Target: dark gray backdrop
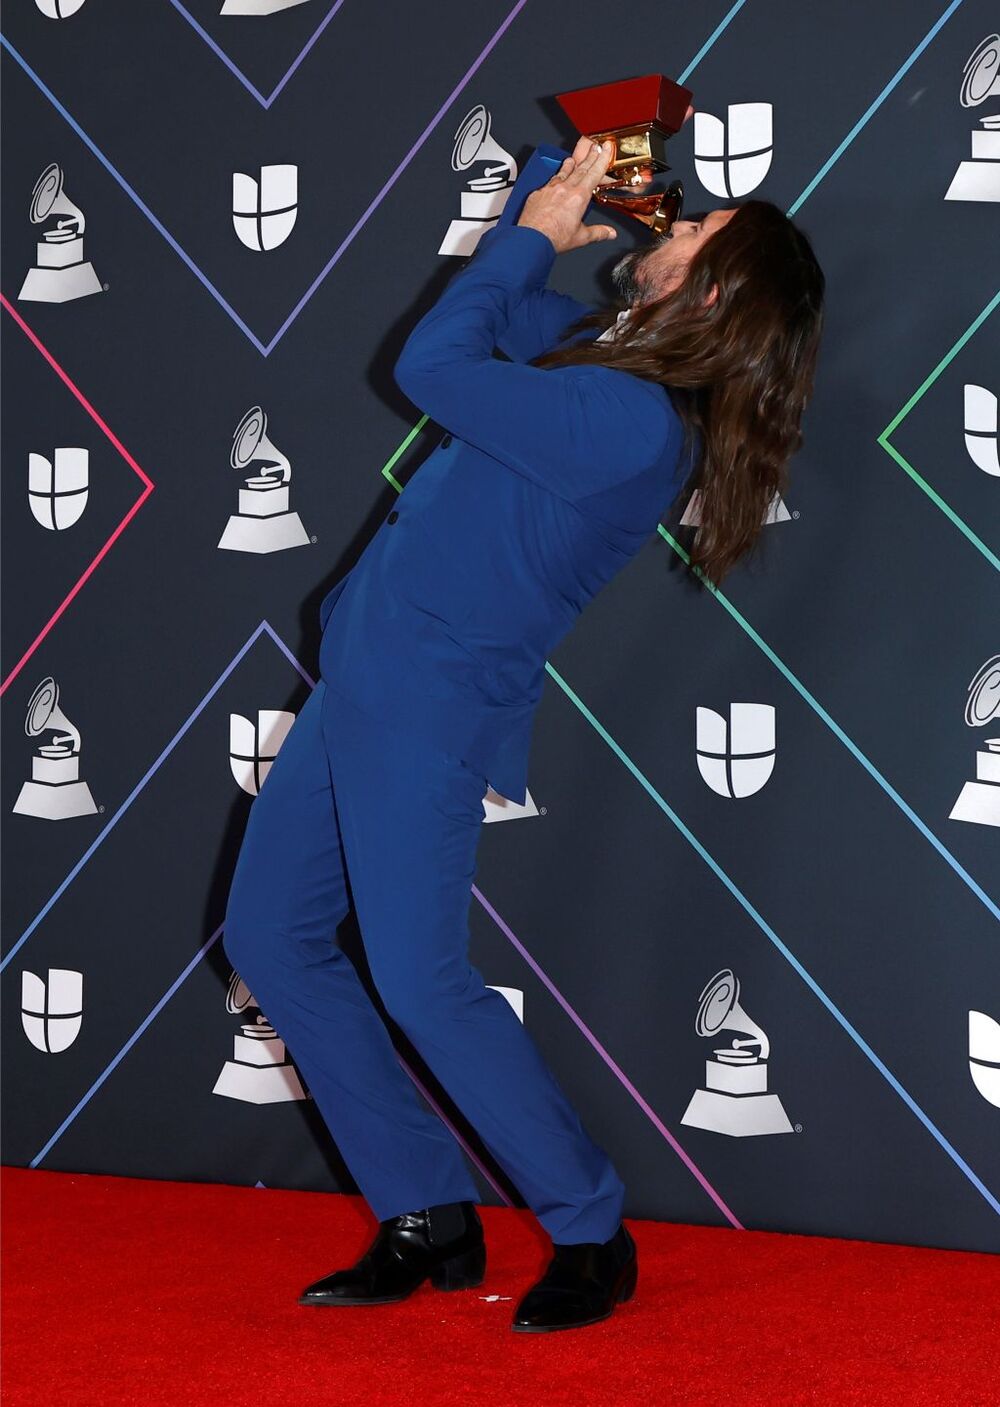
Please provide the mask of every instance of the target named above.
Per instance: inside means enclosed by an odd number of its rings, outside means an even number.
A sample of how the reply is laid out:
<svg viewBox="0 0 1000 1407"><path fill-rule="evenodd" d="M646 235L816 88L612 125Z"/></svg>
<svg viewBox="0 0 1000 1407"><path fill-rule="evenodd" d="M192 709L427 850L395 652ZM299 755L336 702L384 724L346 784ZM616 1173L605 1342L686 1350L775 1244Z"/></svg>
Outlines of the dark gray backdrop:
<svg viewBox="0 0 1000 1407"><path fill-rule="evenodd" d="M552 658L531 751L530 812L484 826L471 914L472 956L489 983L523 992L525 1023L629 1186L626 1215L954 1247L1000 1250L1000 1110L976 1085L969 1059L969 1011L1000 1022L997 829L948 817L991 732L965 722L968 682L998 650L999 480L975 467L962 441L964 384L998 390L996 205L943 198L983 116L1000 111L1000 92L973 109L958 101L966 61L1000 17L978 0L882 0L874 5L636 1L621 12L565 0L441 0L422 12L393 0L314 0L269 18L220 18L220 0L90 0L66 19L25 0L4 16L4 737L6 1162L52 1168L354 1192L350 1175L308 1101L256 1104L211 1093L240 1025L224 1008L229 969L218 938L229 878L251 800L229 770L229 715L301 708L317 668L318 608L440 434L393 386L390 367L407 331L462 261L437 252L469 174L451 169L452 138L466 112L482 102L497 140L522 163L537 141L573 142L549 95L586 84L660 70L693 87L697 108L724 118L729 103L773 104L773 162L757 193L796 213L828 273L828 319L820 375L782 520L764 529L760 554L714 593L693 591L679 568L687 530L670 522L589 609ZM737 1138L680 1122L715 1044L693 1025L701 988L725 967L739 978L743 1008L771 1039L768 1078L793 1131ZM314 544L263 555L217 550L241 480L227 462L234 428L256 402L292 468L291 500ZM50 674L82 739L80 767L100 811L56 823L11 812L32 763L24 711L36 685ZM54 160L86 222L84 249L105 291L61 304L18 299L38 237L27 207L36 178ZM727 714L732 701L774 706L777 752L767 785L738 801L715 793L698 773L696 708ZM298 165L297 224L279 248L255 254L237 240L231 217L231 174L273 163ZM28 509L27 455L87 446L91 481L86 511L70 529L47 531ZM21 1028L22 973L82 972L83 1024L68 1050L45 1054ZM552 285L590 300L609 296L608 268L643 233L622 223L619 243L561 257ZM486 1203L519 1199L401 1037L400 1055L469 1148ZM724 203L698 182L691 122L669 147L692 211ZM997 1048L979 1050L978 1081L996 1098ZM351 919L341 940L364 965ZM920 391L885 445L878 437Z"/></svg>

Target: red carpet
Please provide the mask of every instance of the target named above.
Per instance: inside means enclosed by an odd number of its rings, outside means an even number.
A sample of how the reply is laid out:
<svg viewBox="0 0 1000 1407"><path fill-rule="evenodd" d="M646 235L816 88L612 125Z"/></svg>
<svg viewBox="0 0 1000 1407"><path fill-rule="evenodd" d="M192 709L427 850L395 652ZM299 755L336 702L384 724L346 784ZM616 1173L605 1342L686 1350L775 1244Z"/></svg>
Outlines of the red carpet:
<svg viewBox="0 0 1000 1407"><path fill-rule="evenodd" d="M530 1212L482 1208L489 1258L485 1283L472 1290L444 1293L424 1284L406 1302L380 1306L305 1308L294 1303L304 1284L358 1257L374 1232L375 1221L361 1197L3 1169L3 1402L6 1407L168 1407L252 1403L275 1407L597 1407L710 1407L745 1401L763 1407L797 1404L994 1407L1000 1402L1000 1258L989 1255L629 1220L640 1254L636 1295L600 1325L542 1335L516 1335L508 1325L515 1301L544 1268L548 1245Z"/></svg>

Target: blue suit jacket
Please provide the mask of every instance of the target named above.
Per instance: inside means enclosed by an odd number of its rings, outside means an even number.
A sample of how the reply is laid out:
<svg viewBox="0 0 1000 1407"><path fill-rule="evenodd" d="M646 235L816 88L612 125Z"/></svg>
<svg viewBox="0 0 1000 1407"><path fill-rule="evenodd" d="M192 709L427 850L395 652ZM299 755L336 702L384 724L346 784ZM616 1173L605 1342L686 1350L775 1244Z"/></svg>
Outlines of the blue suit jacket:
<svg viewBox="0 0 1000 1407"><path fill-rule="evenodd" d="M532 228L506 223L493 228L410 335L395 366L395 380L408 397L448 432L416 472L354 566L321 602L320 672L325 682L370 713L414 730L478 767L499 794L524 804L533 716L543 687L545 660L587 603L646 543L684 483L690 461L680 462L683 426L664 387L600 365L542 369L524 364L554 344L563 328L590 309L545 287L556 253L550 239ZM497 346L511 361L493 356Z"/></svg>

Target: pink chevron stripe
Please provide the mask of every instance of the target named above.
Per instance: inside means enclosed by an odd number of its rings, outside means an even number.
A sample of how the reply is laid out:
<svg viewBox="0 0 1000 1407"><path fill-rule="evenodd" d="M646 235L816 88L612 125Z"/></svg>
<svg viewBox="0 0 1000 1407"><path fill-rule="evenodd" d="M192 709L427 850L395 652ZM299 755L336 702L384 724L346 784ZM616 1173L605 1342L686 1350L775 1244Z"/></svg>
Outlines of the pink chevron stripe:
<svg viewBox="0 0 1000 1407"><path fill-rule="evenodd" d="M145 486L142 493L113 531L0 685L0 697L19 674L41 643L150 495L155 485L70 377L55 359L5 295L0 292L0 302L121 456Z"/></svg>
<svg viewBox="0 0 1000 1407"><path fill-rule="evenodd" d="M471 888L473 894L498 927L513 945L598 1054L726 1219L736 1229L746 1229L720 1194L708 1180L640 1092L586 1024L479 888L474 883Z"/></svg>

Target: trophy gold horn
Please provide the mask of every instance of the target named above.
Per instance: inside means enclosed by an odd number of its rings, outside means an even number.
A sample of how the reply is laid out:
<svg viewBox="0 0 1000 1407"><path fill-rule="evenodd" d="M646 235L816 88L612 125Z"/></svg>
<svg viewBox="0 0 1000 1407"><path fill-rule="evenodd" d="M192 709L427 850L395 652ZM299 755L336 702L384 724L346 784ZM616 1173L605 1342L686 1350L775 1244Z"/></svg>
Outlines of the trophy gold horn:
<svg viewBox="0 0 1000 1407"><path fill-rule="evenodd" d="M596 142L612 141L615 153L606 174L614 179L614 185L598 186L593 193L594 201L628 214L657 234L664 234L681 215L683 204L683 185L678 179L661 192L628 193L626 188L649 184L655 173L670 169L666 159L666 140L680 130L691 105L692 91L659 74L653 74L555 95L558 103L579 132Z"/></svg>

